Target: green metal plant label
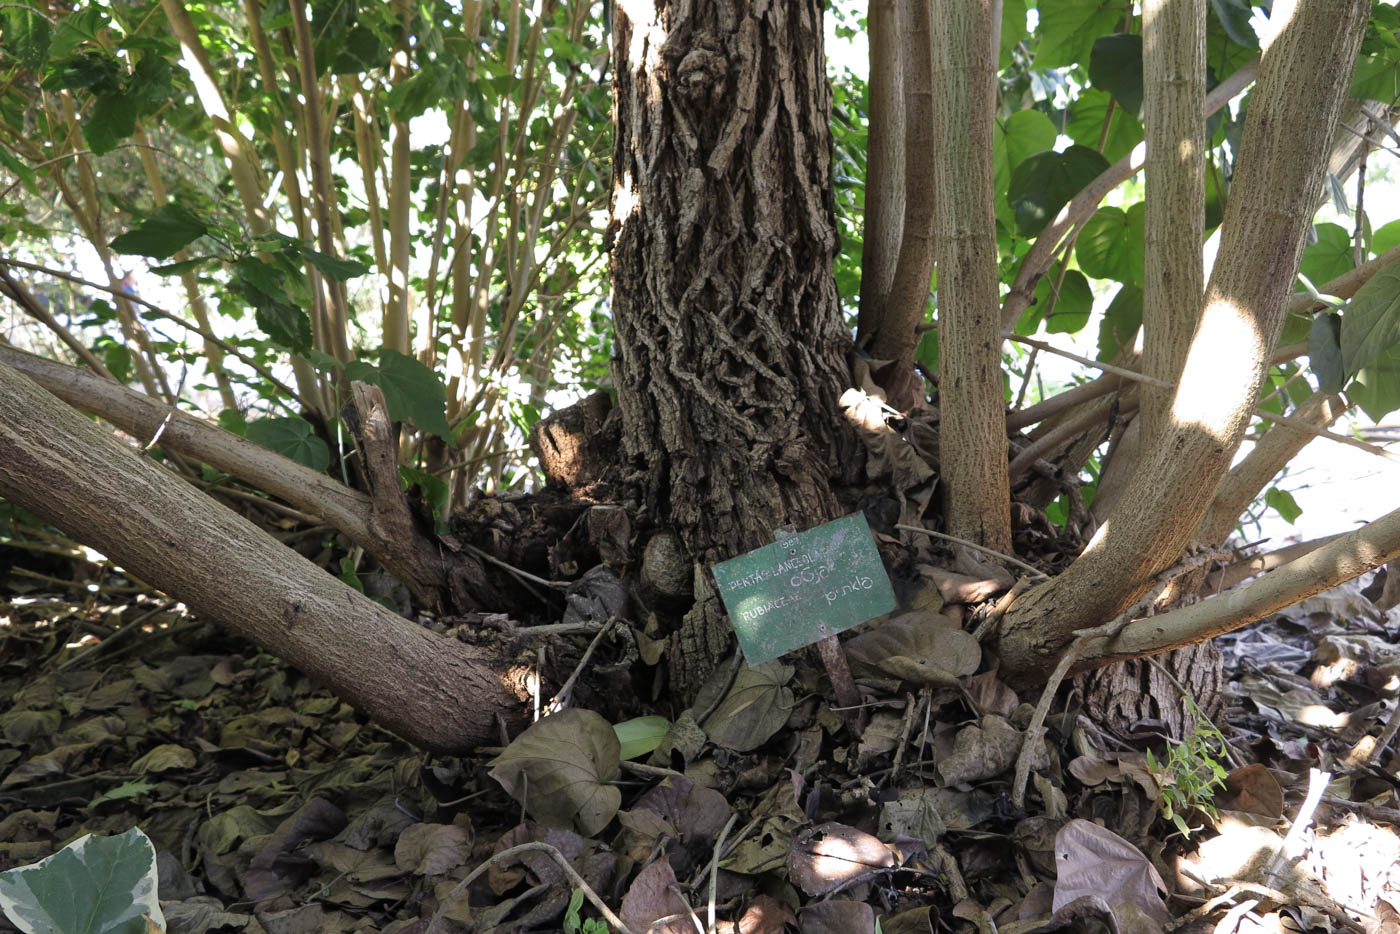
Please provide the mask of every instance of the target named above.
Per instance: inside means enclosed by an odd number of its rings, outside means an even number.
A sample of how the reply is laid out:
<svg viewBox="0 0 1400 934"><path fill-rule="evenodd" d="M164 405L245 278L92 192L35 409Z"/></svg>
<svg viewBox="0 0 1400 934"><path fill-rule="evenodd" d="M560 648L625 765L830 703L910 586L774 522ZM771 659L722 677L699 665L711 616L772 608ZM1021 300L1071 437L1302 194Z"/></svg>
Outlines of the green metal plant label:
<svg viewBox="0 0 1400 934"><path fill-rule="evenodd" d="M857 513L798 534L785 535L772 544L714 566L712 570L747 663L754 665L775 659L792 650L817 641L892 610L895 605L893 591L863 513Z"/></svg>

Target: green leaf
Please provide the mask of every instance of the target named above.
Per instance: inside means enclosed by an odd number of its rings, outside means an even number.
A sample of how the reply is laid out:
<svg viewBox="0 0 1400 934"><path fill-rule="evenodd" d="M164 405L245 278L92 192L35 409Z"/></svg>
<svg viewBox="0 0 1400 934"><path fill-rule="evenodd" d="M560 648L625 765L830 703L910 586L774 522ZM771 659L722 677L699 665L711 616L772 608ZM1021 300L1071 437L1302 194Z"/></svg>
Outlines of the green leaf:
<svg viewBox="0 0 1400 934"><path fill-rule="evenodd" d="M1093 305L1093 294L1087 278L1078 270L1067 270L1061 279L1061 266L1057 263L1037 282L1032 307L1016 328L1017 333L1033 334L1043 321L1047 331L1053 333L1077 333L1088 321Z"/></svg>
<svg viewBox="0 0 1400 934"><path fill-rule="evenodd" d="M330 67L333 74L341 74L367 71L388 65L391 49L374 31L358 24L347 35L343 46Z"/></svg>
<svg viewBox="0 0 1400 934"><path fill-rule="evenodd" d="M432 507L435 515L440 514L448 499L449 489L447 483L439 476L410 467L399 465L401 487L407 491L416 487L425 501Z"/></svg>
<svg viewBox="0 0 1400 934"><path fill-rule="evenodd" d="M150 266L149 271L157 275L168 276L183 275L188 272L193 272L210 263L215 258L207 256L203 256L173 263Z"/></svg>
<svg viewBox="0 0 1400 934"><path fill-rule="evenodd" d="M76 47L84 42L96 41L100 30L106 27L108 20L106 13L97 5L88 5L62 18L59 22L48 51L50 58L61 59L69 56Z"/></svg>
<svg viewBox="0 0 1400 934"><path fill-rule="evenodd" d="M1377 256L1382 255L1391 249L1400 244L1400 218L1389 222L1374 231L1371 241L1371 252Z"/></svg>
<svg viewBox="0 0 1400 934"><path fill-rule="evenodd" d="M1338 225L1330 223L1316 224L1314 230L1318 240L1308 245L1304 251L1299 271L1318 287L1354 268L1354 252L1349 232Z"/></svg>
<svg viewBox="0 0 1400 934"><path fill-rule="evenodd" d="M1400 261L1396 261L1383 268L1358 290L1345 307L1341 324L1341 350L1344 369L1349 375L1371 366L1400 342Z"/></svg>
<svg viewBox="0 0 1400 934"><path fill-rule="evenodd" d="M226 408L220 411L218 415L218 422L223 429L239 436L246 437L249 424L244 414L236 409Z"/></svg>
<svg viewBox="0 0 1400 934"><path fill-rule="evenodd" d="M382 352L380 366L375 367L362 361L354 361L346 366L346 377L379 386L384 395L390 417L398 422L411 422L419 429L436 435L449 444L453 444L445 415L446 407L446 390L439 376L415 358L387 349Z"/></svg>
<svg viewBox="0 0 1400 934"><path fill-rule="evenodd" d="M1314 316L1307 340L1311 368L1318 379L1320 392L1328 393L1341 392L1346 380L1340 344L1341 316L1333 313L1320 313Z"/></svg>
<svg viewBox="0 0 1400 934"><path fill-rule="evenodd" d="M443 100L447 91L449 72L435 63L431 63L406 80L392 88L386 98L387 105L396 120L407 120L420 115Z"/></svg>
<svg viewBox="0 0 1400 934"><path fill-rule="evenodd" d="M1145 205L1138 201L1127 210L1111 207L1102 208L1087 222L1078 239L1076 247L1076 258L1080 267L1087 275L1101 279L1110 279L1125 283L1142 283L1144 275Z"/></svg>
<svg viewBox="0 0 1400 934"><path fill-rule="evenodd" d="M287 272L275 265L252 257L243 257L234 263L231 287L255 309L255 319L259 327L278 345L304 355L311 351L312 339L310 319L304 311L291 301L286 289Z"/></svg>
<svg viewBox="0 0 1400 934"><path fill-rule="evenodd" d="M110 248L119 253L141 255L159 259L168 258L199 237L205 234L208 228L204 221L190 209L173 201L157 209L135 228L120 235L111 241Z"/></svg>
<svg viewBox="0 0 1400 934"><path fill-rule="evenodd" d="M1011 64L1013 51L1021 40L1026 37L1027 17L1026 0L1003 0L999 53L1000 67L1004 68Z"/></svg>
<svg viewBox="0 0 1400 934"><path fill-rule="evenodd" d="M1140 286L1126 282L1119 290L1105 311L1100 327L1097 360L1110 363L1124 347L1131 346L1142 323L1143 303L1143 292Z"/></svg>
<svg viewBox="0 0 1400 934"><path fill-rule="evenodd" d="M34 4L11 1L0 5L0 47L10 54L23 69L37 71L42 68L48 57L52 39L52 31L49 21Z"/></svg>
<svg viewBox="0 0 1400 934"><path fill-rule="evenodd" d="M1291 493L1278 487L1271 487L1264 495L1265 504L1276 511L1283 519L1291 525L1303 513Z"/></svg>
<svg viewBox="0 0 1400 934"><path fill-rule="evenodd" d="M1067 66L1088 61L1094 41L1100 36L1114 32L1122 16L1122 5L1108 0L1041 0L1037 5L1039 14L1038 43L1032 68L1042 70Z"/></svg>
<svg viewBox="0 0 1400 934"><path fill-rule="evenodd" d="M146 934L145 914L164 929L165 921L157 896L156 852L150 841L138 827L117 836L85 836L38 863L0 873L0 909L22 931L76 934Z"/></svg>
<svg viewBox="0 0 1400 934"><path fill-rule="evenodd" d="M103 357L103 363L118 382L126 382L131 366L131 355L125 346L109 337L104 336L95 343L93 349L99 351Z"/></svg>
<svg viewBox="0 0 1400 934"><path fill-rule="evenodd" d="M284 301L269 300L261 302L254 302L255 321L274 343L296 353L304 353L310 349L312 336L310 320L306 312L296 306Z"/></svg>
<svg viewBox="0 0 1400 934"><path fill-rule="evenodd" d="M1097 38L1093 44L1089 67L1090 80L1095 88L1108 92L1129 115L1138 116L1141 112L1143 97L1143 44L1141 35L1117 33Z"/></svg>
<svg viewBox="0 0 1400 934"><path fill-rule="evenodd" d="M99 52L87 51L51 65L42 85L45 90L57 90L83 88L90 88L96 91L114 91L120 88L121 67L115 59Z"/></svg>
<svg viewBox="0 0 1400 934"><path fill-rule="evenodd" d="M1032 236L1044 228L1073 196L1108 167L1107 161L1097 152L1082 146L1071 146L1062 153L1044 152L1029 157L1014 170L1008 190L1008 198L1015 213L1018 230L1025 236Z"/></svg>
<svg viewBox="0 0 1400 934"><path fill-rule="evenodd" d="M1065 133L1078 144L1093 149L1100 149L1100 139L1104 140L1100 151L1107 160L1114 162L1129 154L1144 138L1142 124L1122 108L1115 106L1110 117L1109 106L1113 99L1107 92L1090 88L1082 92L1070 106ZM1108 134L1104 136L1103 129L1107 120Z"/></svg>
<svg viewBox="0 0 1400 934"><path fill-rule="evenodd" d="M1392 101L1400 96L1400 52L1391 48L1378 53L1359 55L1356 65L1350 95L1356 99Z"/></svg>
<svg viewBox="0 0 1400 934"><path fill-rule="evenodd" d="M368 266L358 261L333 257L310 248L302 248L300 252L312 265L329 278L335 281L344 281L365 275L371 270Z"/></svg>
<svg viewBox="0 0 1400 934"><path fill-rule="evenodd" d="M1362 369L1347 388L1347 394L1373 421L1380 422L1393 412L1400 410L1400 344L1393 347L1371 366Z"/></svg>
<svg viewBox="0 0 1400 934"><path fill-rule="evenodd" d="M94 798L89 805L91 807L107 801L123 800L141 796L149 793L157 787L154 783L143 781L128 781Z"/></svg>
<svg viewBox="0 0 1400 934"><path fill-rule="evenodd" d="M612 726L620 744L620 759L629 760L648 754L658 748L670 729L670 723L663 717L654 715L635 718Z"/></svg>
<svg viewBox="0 0 1400 934"><path fill-rule="evenodd" d="M994 126L994 183L998 192L1003 193L1007 191L1013 170L1033 154L1052 150L1058 134L1056 127L1049 117L1041 111L1028 109L1016 112L1004 121L998 120Z"/></svg>
<svg viewBox="0 0 1400 934"><path fill-rule="evenodd" d="M362 593L364 592L363 583L355 568L355 562L348 554L340 558L339 563L340 571L337 577L348 586Z"/></svg>
<svg viewBox="0 0 1400 934"><path fill-rule="evenodd" d="M123 92L98 94L85 120L81 122L84 139L95 155L103 155L113 150L121 141L130 137L135 131L138 105L131 95Z"/></svg>
<svg viewBox="0 0 1400 934"><path fill-rule="evenodd" d="M248 423L246 436L249 440L319 472L326 470L330 461L329 449L323 439L316 435L313 426L302 418L292 416L262 418Z"/></svg>
<svg viewBox="0 0 1400 934"><path fill-rule="evenodd" d="M1250 3L1245 0L1211 0L1211 4L1220 22L1229 38L1240 45L1253 50L1259 50L1259 41L1250 23L1253 12Z"/></svg>
<svg viewBox="0 0 1400 934"><path fill-rule="evenodd" d="M32 194L37 193L35 172L26 164L12 155L6 150L0 148L0 165L4 165L8 169L20 180L26 190Z"/></svg>

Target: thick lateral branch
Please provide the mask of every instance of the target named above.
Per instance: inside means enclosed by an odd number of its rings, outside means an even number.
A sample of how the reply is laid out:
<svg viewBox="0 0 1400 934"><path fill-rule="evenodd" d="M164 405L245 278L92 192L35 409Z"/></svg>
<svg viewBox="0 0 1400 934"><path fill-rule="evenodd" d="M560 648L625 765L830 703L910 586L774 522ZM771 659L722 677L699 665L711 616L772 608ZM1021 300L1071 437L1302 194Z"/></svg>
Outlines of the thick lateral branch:
<svg viewBox="0 0 1400 934"><path fill-rule="evenodd" d="M301 557L243 518L215 502L7 366L0 364L0 496L38 515L190 607L198 616L223 626L283 658L387 728L413 742L433 750L462 752L498 735L497 717L515 720L524 712L518 695L480 650L406 621Z"/></svg>
<svg viewBox="0 0 1400 934"><path fill-rule="evenodd" d="M1119 660L1162 652L1229 632L1288 607L1400 557L1400 510L1396 510L1353 532L1343 535L1250 583L1188 607L1134 621L1113 640L1099 639L1087 643L1078 670L1099 667Z"/></svg>
<svg viewBox="0 0 1400 934"><path fill-rule="evenodd" d="M159 442L164 448L198 460L281 499L300 510L328 524L360 546L405 584L424 606L438 606L451 587L448 562L439 557L439 550L409 523L384 523L384 516L406 509L398 486L381 491L378 507L364 494L204 420L172 408L143 394L81 369L51 361L7 347L0 347L0 364L10 365L68 404L102 418L146 443L160 431Z"/></svg>
<svg viewBox="0 0 1400 934"><path fill-rule="evenodd" d="M282 499L302 511L320 519L371 551L370 498L322 474L221 428L138 392L79 368L49 360L8 347L0 346L0 363L15 369L70 405L104 419L146 444L164 424L159 440L160 446L200 461Z"/></svg>
<svg viewBox="0 0 1400 934"><path fill-rule="evenodd" d="M1263 554L1259 554L1233 563L1211 573L1200 589L1203 594L1216 594L1233 588L1247 579L1284 566L1341 537L1344 533L1338 533L1317 539L1297 543Z"/></svg>

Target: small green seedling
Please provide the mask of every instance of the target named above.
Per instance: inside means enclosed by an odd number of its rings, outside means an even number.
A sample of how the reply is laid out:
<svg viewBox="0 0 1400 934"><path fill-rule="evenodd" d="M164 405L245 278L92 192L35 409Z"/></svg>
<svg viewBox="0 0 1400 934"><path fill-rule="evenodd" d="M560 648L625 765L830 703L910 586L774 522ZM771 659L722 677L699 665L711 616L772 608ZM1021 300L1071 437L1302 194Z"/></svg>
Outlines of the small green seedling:
<svg viewBox="0 0 1400 934"><path fill-rule="evenodd" d="M1193 829L1186 822L1184 814L1195 809L1215 821L1220 815L1213 801L1216 791L1224 786L1228 773L1219 760L1226 755L1224 738L1205 718L1193 702L1186 698L1187 710L1197 726L1181 743L1171 747L1167 759L1159 764L1150 749L1147 754L1148 767L1159 787L1162 816L1173 823L1184 837L1189 837Z"/></svg>
<svg viewBox="0 0 1400 934"><path fill-rule="evenodd" d="M575 888L572 893L570 901L564 917L563 927L565 934L611 934L610 930L606 923L597 919L581 919L579 912L586 897L582 888Z"/></svg>

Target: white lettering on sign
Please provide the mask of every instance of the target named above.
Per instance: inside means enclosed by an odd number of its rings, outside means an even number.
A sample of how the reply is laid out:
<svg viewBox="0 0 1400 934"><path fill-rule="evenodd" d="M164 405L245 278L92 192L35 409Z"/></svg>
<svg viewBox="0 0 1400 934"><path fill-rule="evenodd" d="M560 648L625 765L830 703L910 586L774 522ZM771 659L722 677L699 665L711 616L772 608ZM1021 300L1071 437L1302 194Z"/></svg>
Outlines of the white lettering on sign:
<svg viewBox="0 0 1400 934"><path fill-rule="evenodd" d="M790 573L789 586L794 587L822 582L831 573L835 570L834 562L828 556L829 551L822 549L796 555L777 563L770 567L752 571L742 577L729 580L725 586L726 593L748 588L775 577Z"/></svg>
<svg viewBox="0 0 1400 934"><path fill-rule="evenodd" d="M836 590L826 591L825 596L828 607L841 598L858 591L872 589L874 585L873 579L867 576L856 576Z"/></svg>
<svg viewBox="0 0 1400 934"><path fill-rule="evenodd" d="M781 608L799 603L801 598L797 595L788 595L768 600L764 603L751 607L746 607L741 613L741 618L746 621L757 619L768 613Z"/></svg>

